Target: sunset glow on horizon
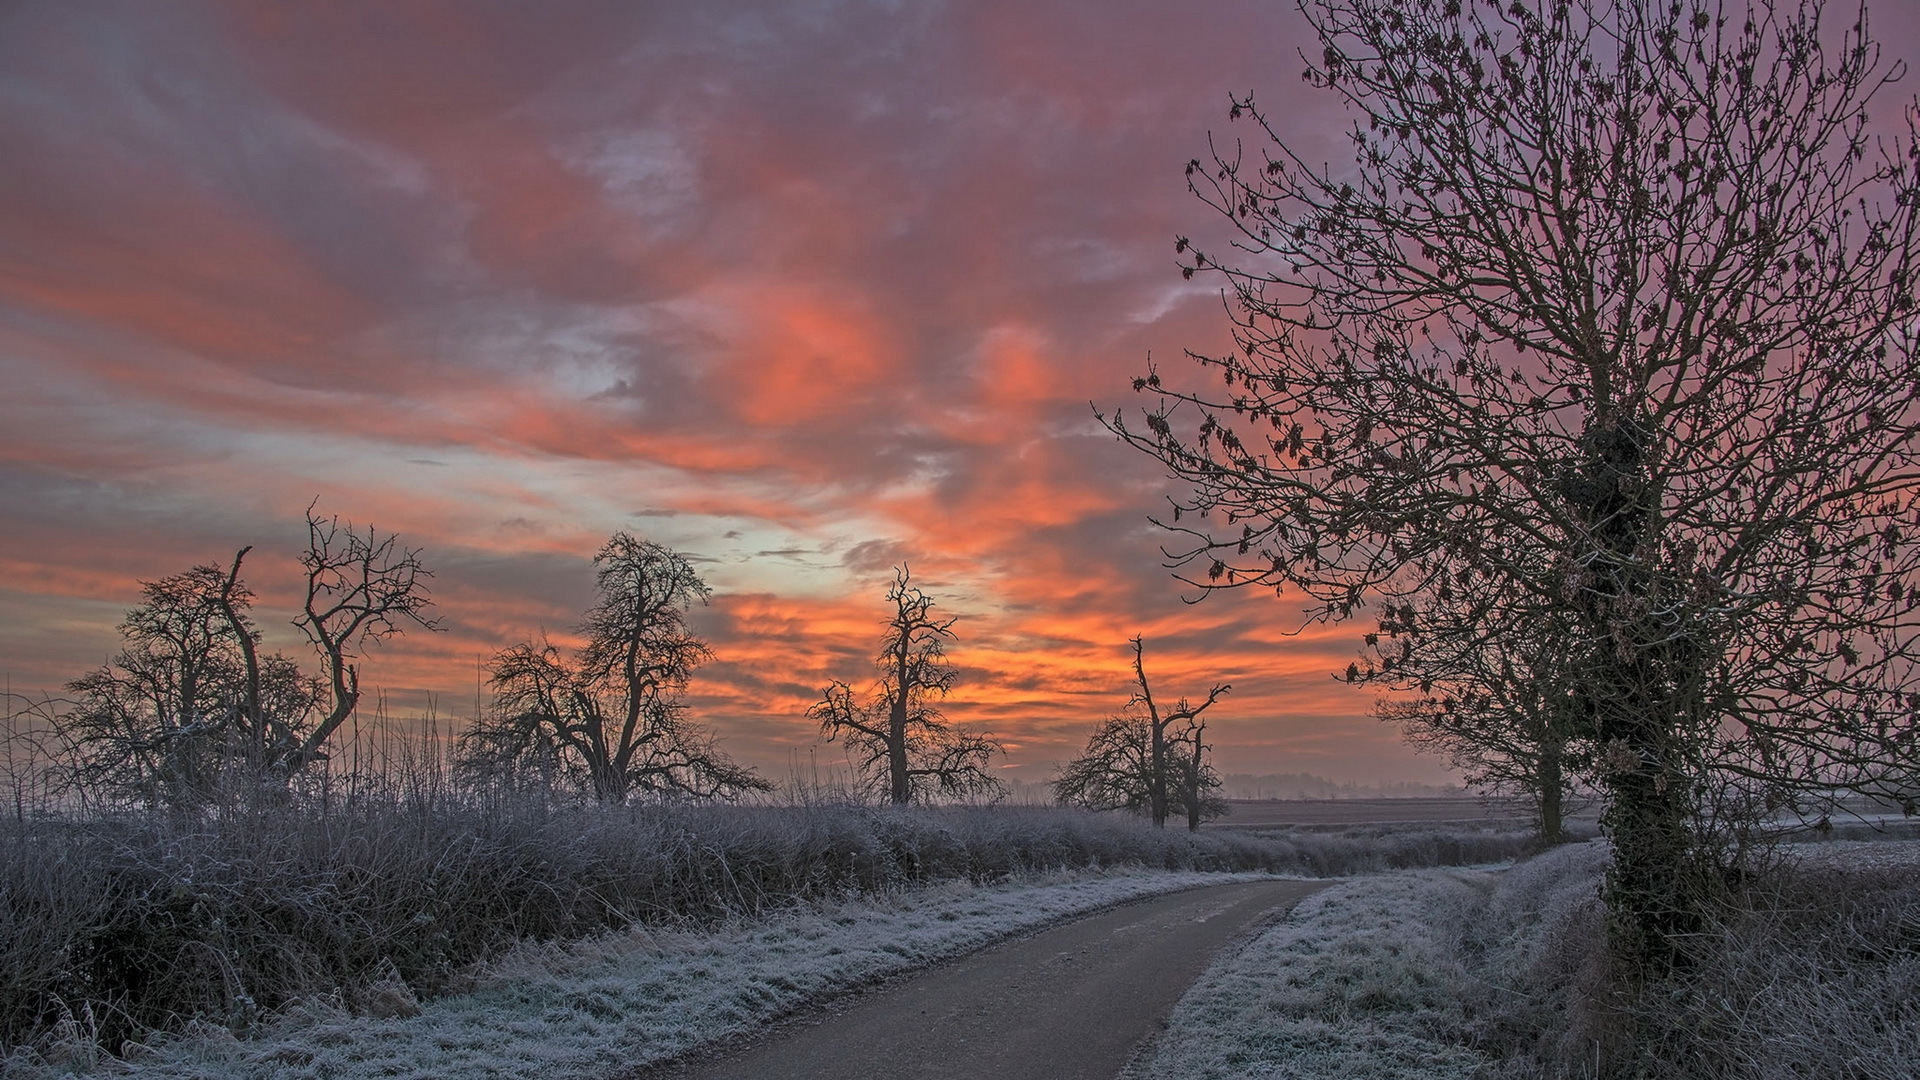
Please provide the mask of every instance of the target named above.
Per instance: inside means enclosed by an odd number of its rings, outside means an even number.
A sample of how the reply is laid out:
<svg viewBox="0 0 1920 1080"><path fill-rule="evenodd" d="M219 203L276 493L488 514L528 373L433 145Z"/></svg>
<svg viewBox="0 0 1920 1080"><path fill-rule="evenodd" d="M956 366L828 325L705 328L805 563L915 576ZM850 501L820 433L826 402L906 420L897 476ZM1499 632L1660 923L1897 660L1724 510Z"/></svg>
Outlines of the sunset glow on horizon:
<svg viewBox="0 0 1920 1080"><path fill-rule="evenodd" d="M1200 377L1182 354L1229 342L1216 284L1178 273L1172 238L1213 224L1184 186L1183 165L1226 138L1228 92L1254 90L1302 146L1343 161L1345 115L1301 82L1302 23L1290 4L1019 3L311 3L26 1L0 11L0 413L0 669L16 693L52 693L120 648L115 626L149 581L253 547L245 573L268 644L314 665L292 619L307 505L421 548L445 634L409 633L369 652L362 679L398 715L469 715L479 663L542 632L565 644L593 593L592 554L621 529L693 556L715 597L694 619L717 657L696 674L689 702L730 753L781 781L791 761L839 759L803 714L830 679L870 682L893 568L902 565L957 623L950 719L1005 740L1007 777L1043 783L1129 695L1129 637L1143 634L1156 692L1172 698L1231 682L1209 728L1221 773L1315 773L1338 780L1448 782L1452 775L1370 716L1373 694L1337 682L1371 621L1299 632L1300 600L1252 592L1194 598L1161 563L1162 470L1100 427L1094 411L1137 408L1128 382L1152 360L1173 379ZM1917 37L1891 15L1875 28L1896 56Z"/></svg>

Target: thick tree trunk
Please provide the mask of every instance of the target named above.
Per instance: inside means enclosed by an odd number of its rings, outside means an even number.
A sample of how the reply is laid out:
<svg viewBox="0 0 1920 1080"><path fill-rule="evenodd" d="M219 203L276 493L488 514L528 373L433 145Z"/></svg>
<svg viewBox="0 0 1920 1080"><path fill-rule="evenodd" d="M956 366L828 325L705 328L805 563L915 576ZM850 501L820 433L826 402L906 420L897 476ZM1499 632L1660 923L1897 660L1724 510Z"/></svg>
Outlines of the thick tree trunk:
<svg viewBox="0 0 1920 1080"><path fill-rule="evenodd" d="M623 802L626 795L625 772L609 763L597 761L591 769L596 801L605 805L617 805Z"/></svg>
<svg viewBox="0 0 1920 1080"><path fill-rule="evenodd" d="M1183 772L1183 785L1186 798L1187 820L1189 832L1198 832L1202 818L1202 804L1205 744L1203 740L1204 724L1196 726L1193 732L1193 755L1191 761L1184 763Z"/></svg>
<svg viewBox="0 0 1920 1080"><path fill-rule="evenodd" d="M906 731L907 722L905 692L903 688L894 699L890 709L887 747L889 766L889 800L894 805L908 805L912 795L910 780Z"/></svg>
<svg viewBox="0 0 1920 1080"><path fill-rule="evenodd" d="M1655 978L1684 966L1683 941L1701 928L1707 897L1696 869L1700 855L1693 827L1693 779L1680 727L1686 714L1676 688L1690 685L1690 648L1684 629L1660 624L1654 615L1656 579L1651 563L1659 549L1658 497L1647 476L1653 433L1629 418L1597 421L1586 436L1588 459L1567 492L1589 524L1592 543L1580 608L1587 625L1583 686L1597 729L1607 801L1601 824L1614 849L1604 888L1611 950L1627 970Z"/></svg>
<svg viewBox="0 0 1920 1080"><path fill-rule="evenodd" d="M1151 719L1151 756L1149 784L1151 820L1155 828L1163 828L1169 813L1169 800L1167 792L1167 757L1163 725L1156 716Z"/></svg>
<svg viewBox="0 0 1920 1080"><path fill-rule="evenodd" d="M1672 744L1664 712L1651 710L1639 721L1625 715L1602 727L1618 758L1606 775L1608 802L1601 822L1614 850L1605 885L1610 937L1615 955L1646 975L1657 977L1685 967L1684 940L1702 929L1707 879L1698 873L1699 850L1692 826L1691 783Z"/></svg>

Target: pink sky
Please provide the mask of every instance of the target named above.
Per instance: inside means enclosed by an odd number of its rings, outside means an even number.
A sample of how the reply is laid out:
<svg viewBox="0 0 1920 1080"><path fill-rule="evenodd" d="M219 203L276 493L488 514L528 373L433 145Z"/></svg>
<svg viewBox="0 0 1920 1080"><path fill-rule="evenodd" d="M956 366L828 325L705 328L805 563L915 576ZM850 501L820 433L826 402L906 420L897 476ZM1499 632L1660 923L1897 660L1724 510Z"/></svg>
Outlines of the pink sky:
<svg viewBox="0 0 1920 1080"><path fill-rule="evenodd" d="M735 754L780 776L817 741L802 713L830 678L868 679L891 567L901 561L960 623L951 716L1009 741L1008 776L1042 782L1127 695L1127 637L1142 632L1163 694L1235 685L1214 713L1221 768L1370 780L1445 779L1367 715L1372 697L1334 682L1364 626L1289 638L1298 609L1271 596L1216 596L1192 606L1157 558L1160 470L1095 424L1092 409L1125 405L1149 354L1179 374L1182 348L1215 349L1226 339L1214 285L1176 272L1171 238L1209 224L1181 172L1226 125L1227 93L1255 89L1301 144L1340 156L1342 116L1301 84L1299 17L1281 3L858 3L106 2L24 1L0 15L0 666L17 690L54 690L118 648L114 626L148 580L256 546L249 575L271 643L294 651L292 576L308 502L424 548L446 634L400 638L367 658L363 676L403 712L438 694L443 715L470 711L476 660L544 629L561 638L591 597L590 555L625 528L697 556L716 599L697 619L719 657L694 683L696 709ZM1881 25L1896 47L1912 43L1911 27Z"/></svg>

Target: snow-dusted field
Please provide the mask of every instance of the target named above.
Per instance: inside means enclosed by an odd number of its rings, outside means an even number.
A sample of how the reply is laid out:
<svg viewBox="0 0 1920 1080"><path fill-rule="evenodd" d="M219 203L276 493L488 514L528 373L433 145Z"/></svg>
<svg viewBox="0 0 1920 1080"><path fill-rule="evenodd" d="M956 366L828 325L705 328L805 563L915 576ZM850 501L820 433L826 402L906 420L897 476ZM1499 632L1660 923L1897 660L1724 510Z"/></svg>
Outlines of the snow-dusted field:
<svg viewBox="0 0 1920 1080"><path fill-rule="evenodd" d="M992 942L1130 899L1191 887L1266 876L1168 872L1129 872L1100 875L1057 875L990 887L954 882L838 906L790 911L706 933L638 929L577 944L522 948L478 973L470 992L415 1007L401 987L394 991L395 1016L384 1019L351 1016L341 1009L311 1003L275 1020L255 1038L238 1040L219 1028L172 1040L120 1062L79 1060L36 1065L15 1061L8 1075L39 1076L89 1069L101 1075L221 1080L343 1077L595 1077L661 1060L756 1026L818 998L970 952Z"/></svg>

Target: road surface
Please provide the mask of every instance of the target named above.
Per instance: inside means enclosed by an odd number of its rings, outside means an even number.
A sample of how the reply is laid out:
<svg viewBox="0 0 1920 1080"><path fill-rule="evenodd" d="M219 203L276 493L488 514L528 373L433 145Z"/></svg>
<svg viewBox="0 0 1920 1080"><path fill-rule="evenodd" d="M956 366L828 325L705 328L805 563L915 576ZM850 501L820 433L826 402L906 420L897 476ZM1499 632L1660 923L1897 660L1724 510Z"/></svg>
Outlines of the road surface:
<svg viewBox="0 0 1920 1080"><path fill-rule="evenodd" d="M1139 1045L1159 1028L1172 1007L1222 946L1327 884L1320 881L1260 881L1209 886L1134 902L985 950L862 997L843 999L826 1010L777 1026L750 1043L723 1048L719 1055L631 1074L638 1080L1113 1080Z"/></svg>

